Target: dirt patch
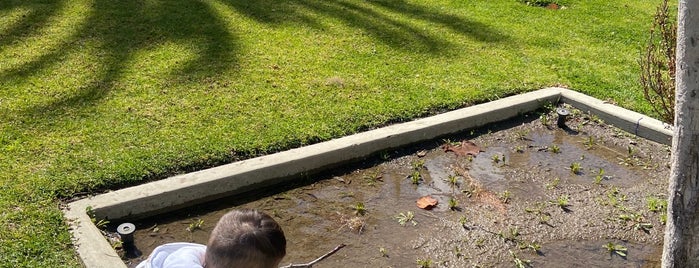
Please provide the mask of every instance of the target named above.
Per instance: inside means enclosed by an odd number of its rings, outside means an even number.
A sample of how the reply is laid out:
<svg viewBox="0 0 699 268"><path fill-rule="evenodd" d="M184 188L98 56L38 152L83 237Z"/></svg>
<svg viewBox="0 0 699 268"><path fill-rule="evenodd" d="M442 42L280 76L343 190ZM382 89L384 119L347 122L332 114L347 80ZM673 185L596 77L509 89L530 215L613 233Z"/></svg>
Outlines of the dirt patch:
<svg viewBox="0 0 699 268"><path fill-rule="evenodd" d="M414 267L419 263L433 267L510 266L519 263L539 267L566 267L586 265L596 267L658 267L664 228L663 222L668 176L669 148L634 136L605 124L595 117L574 111L566 129L555 128L554 114L530 114L516 120L500 123L443 140L426 142L413 147L384 153L373 160L329 174L307 177L306 184L290 185L218 201L186 210L136 223L135 245L144 256L123 259L132 268L160 244L181 241L205 243L218 218L233 207L258 208L272 215L284 228L288 241L288 255L281 264L309 262L340 244L348 246L314 267ZM446 149L460 144L464 140L469 140L481 150L476 156ZM439 201L431 211L416 207L416 201L427 194Z"/></svg>

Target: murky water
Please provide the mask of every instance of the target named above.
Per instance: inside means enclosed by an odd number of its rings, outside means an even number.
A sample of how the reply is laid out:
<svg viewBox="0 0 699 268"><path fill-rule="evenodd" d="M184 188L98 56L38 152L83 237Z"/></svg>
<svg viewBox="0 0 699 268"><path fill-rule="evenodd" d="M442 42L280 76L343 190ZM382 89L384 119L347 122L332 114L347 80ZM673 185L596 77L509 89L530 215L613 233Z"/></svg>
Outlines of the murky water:
<svg viewBox="0 0 699 268"><path fill-rule="evenodd" d="M458 156L441 148L442 141L428 142L415 148L393 153L392 159L345 172L308 178L309 183L293 186L296 188L269 190L230 198L137 223L136 247L146 255L155 247L164 243L181 241L205 243L218 218L230 209L243 207L261 209L274 217L284 228L288 242L288 255L281 264L309 262L340 244L348 245L314 267L415 267L418 260L431 261L433 267L512 267L517 260L528 261L535 267L658 267L663 230L659 212L648 211L647 204L649 197L662 197L666 187L668 153L665 146L619 134L616 129L587 123L578 134L544 127L537 119L509 129L473 136L449 137L453 140L468 138L480 146L482 151L477 157ZM416 199L429 194L440 202L430 211L417 208ZM602 246L610 242L625 247L625 257L611 253ZM580 172L574 175L571 169L571 163L580 163ZM144 257L124 260L132 267ZM594 181L600 170L604 171L599 184ZM412 175L420 174L419 182L414 185ZM450 175L458 178L455 185L449 182ZM357 211L358 202L364 206L365 211ZM449 208L450 200L456 200L455 207ZM639 215L630 220L623 215ZM552 152L553 145L558 147L559 153ZM638 229L641 222L648 230Z"/></svg>

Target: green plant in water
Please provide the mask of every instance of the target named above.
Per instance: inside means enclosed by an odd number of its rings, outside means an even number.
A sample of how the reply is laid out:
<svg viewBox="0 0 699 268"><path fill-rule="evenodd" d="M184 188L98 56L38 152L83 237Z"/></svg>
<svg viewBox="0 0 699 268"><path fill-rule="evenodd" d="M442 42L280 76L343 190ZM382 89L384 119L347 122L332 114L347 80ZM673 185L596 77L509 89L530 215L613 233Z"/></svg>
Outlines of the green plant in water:
<svg viewBox="0 0 699 268"><path fill-rule="evenodd" d="M424 167L424 160L417 160L412 162L411 161L411 165L413 169L413 170L418 171L423 169Z"/></svg>
<svg viewBox="0 0 699 268"><path fill-rule="evenodd" d="M400 225L403 226L408 223L412 223L412 225L416 227L417 223L414 219L414 215L412 211L408 211L404 213L402 212L397 216L395 217Z"/></svg>
<svg viewBox="0 0 699 268"><path fill-rule="evenodd" d="M411 180L412 184L417 185L419 184L422 177L419 171L413 171L413 173L409 176Z"/></svg>
<svg viewBox="0 0 699 268"><path fill-rule="evenodd" d="M519 248L523 250L526 249L528 249L534 251L535 253L539 253L541 249L541 245L538 243L534 241L530 242L532 243L521 243L519 244Z"/></svg>
<svg viewBox="0 0 699 268"><path fill-rule="evenodd" d="M357 202L353 207L354 213L357 215L365 215L366 213L366 208L363 202Z"/></svg>
<svg viewBox="0 0 699 268"><path fill-rule="evenodd" d="M626 251L627 253L627 248L621 245L614 244L613 242L609 242L602 247L606 249L607 249L610 254L616 254L622 257L626 257L627 256Z"/></svg>
<svg viewBox="0 0 699 268"><path fill-rule="evenodd" d="M599 168L599 170L595 177L595 184L601 184L602 181L604 177L605 172L603 168Z"/></svg>
<svg viewBox="0 0 699 268"><path fill-rule="evenodd" d="M527 140L527 137L529 133L529 130L525 130L527 129L523 130L516 130L515 133L515 139L520 140Z"/></svg>
<svg viewBox="0 0 699 268"><path fill-rule="evenodd" d="M196 220L190 223L186 229L186 230L190 232L194 232L194 231L202 228L204 223L203 219L196 219Z"/></svg>
<svg viewBox="0 0 699 268"><path fill-rule="evenodd" d="M582 170L582 167L580 162L573 162L569 167L572 173L576 175L577 175L581 174Z"/></svg>
<svg viewBox="0 0 699 268"><path fill-rule="evenodd" d="M451 197L448 202L448 206L450 210L457 210L458 208L458 201L453 197Z"/></svg>
<svg viewBox="0 0 699 268"><path fill-rule="evenodd" d="M551 152L556 154L560 153L560 147L558 145L554 144L552 144L549 148Z"/></svg>
<svg viewBox="0 0 699 268"><path fill-rule="evenodd" d="M499 155L498 154L494 154L491 158L493 162L497 164L498 162L499 164L501 160Z"/></svg>
<svg viewBox="0 0 699 268"><path fill-rule="evenodd" d="M457 187L458 187L458 176L451 174L447 176L447 181L452 189L452 190Z"/></svg>
<svg viewBox="0 0 699 268"><path fill-rule="evenodd" d="M370 186L374 186L377 182L382 180L382 175L380 171L376 171L378 172L373 172L370 174L366 175L363 177L367 184L368 185Z"/></svg>
<svg viewBox="0 0 699 268"><path fill-rule="evenodd" d="M428 268L432 267L433 260L432 262L432 260L428 258L429 259L419 259L419 257L416 261L417 265L421 268Z"/></svg>
<svg viewBox="0 0 699 268"><path fill-rule="evenodd" d="M596 144L595 138L593 136L589 136L587 140L583 143L586 149L589 150L593 149Z"/></svg>
<svg viewBox="0 0 699 268"><path fill-rule="evenodd" d="M529 267L529 266L531 262L530 260L524 259L519 258L515 253L510 250L509 251L509 252L513 258L514 263L516 268L524 268Z"/></svg>

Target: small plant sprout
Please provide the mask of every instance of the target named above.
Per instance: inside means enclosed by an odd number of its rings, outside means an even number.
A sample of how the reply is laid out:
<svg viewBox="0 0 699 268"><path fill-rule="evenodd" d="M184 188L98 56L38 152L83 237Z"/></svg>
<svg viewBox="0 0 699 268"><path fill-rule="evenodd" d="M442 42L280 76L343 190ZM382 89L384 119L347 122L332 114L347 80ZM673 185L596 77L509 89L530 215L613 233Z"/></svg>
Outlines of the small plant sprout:
<svg viewBox="0 0 699 268"><path fill-rule="evenodd" d="M503 203L508 203L510 201L511 197L511 192L510 192L507 190L506 190L500 194L500 198Z"/></svg>
<svg viewBox="0 0 699 268"><path fill-rule="evenodd" d="M422 178L422 176L419 171L413 171L413 173L409 176L412 184L417 185L419 184Z"/></svg>
<svg viewBox="0 0 699 268"><path fill-rule="evenodd" d="M595 177L595 184L601 184L601 183L604 178L604 176L605 172L603 168L599 168L599 170Z"/></svg>
<svg viewBox="0 0 699 268"><path fill-rule="evenodd" d="M560 153L560 147L558 145L554 144L552 144L549 148L552 153L556 154Z"/></svg>
<svg viewBox="0 0 699 268"><path fill-rule="evenodd" d="M528 137L529 131L527 130L516 130L515 133L515 138L518 140L528 140L527 135Z"/></svg>
<svg viewBox="0 0 699 268"><path fill-rule="evenodd" d="M517 227L511 227L509 228L508 228L507 232L503 233L503 232L498 233L498 237L499 236L505 240L506 242L511 241L511 242L515 242L519 239L517 239L520 234Z"/></svg>
<svg viewBox="0 0 699 268"><path fill-rule="evenodd" d="M573 162L569 167L572 173L576 175L578 175L582 173L582 167L580 162Z"/></svg>
<svg viewBox="0 0 699 268"><path fill-rule="evenodd" d="M535 253L539 253L541 249L541 245L538 243L534 241L530 242L532 243L521 243L519 244L519 248L523 250L526 249L528 249L534 251Z"/></svg>
<svg viewBox="0 0 699 268"><path fill-rule="evenodd" d="M550 119L548 115L547 114L543 114L540 116L540 120L542 124L543 125L547 127L551 126L550 125Z"/></svg>
<svg viewBox="0 0 699 268"><path fill-rule="evenodd" d="M522 259L518 257L515 253L510 250L509 251L509 252L513 258L514 263L516 268L525 268L530 266L530 260Z"/></svg>
<svg viewBox="0 0 699 268"><path fill-rule="evenodd" d="M657 197L652 196L647 198L647 207L650 212L665 212L667 208L667 200L665 199L661 199Z"/></svg>
<svg viewBox="0 0 699 268"><path fill-rule="evenodd" d="M101 229L106 228L106 226L111 222L106 219L99 219L99 221L96 217L96 214L91 206L87 206L85 210L86 210L86 213L89 217L91 221L97 228Z"/></svg>
<svg viewBox="0 0 699 268"><path fill-rule="evenodd" d="M569 196L567 195L561 195L555 200L553 201L549 201L553 204L559 207L564 210L568 210L566 209L570 206L569 201Z"/></svg>
<svg viewBox="0 0 699 268"><path fill-rule="evenodd" d="M379 154L380 159L385 161L389 159L390 157L390 153L387 151L384 151L380 152L380 156Z"/></svg>
<svg viewBox="0 0 699 268"><path fill-rule="evenodd" d="M414 219L414 215L412 211L408 211L404 213L402 212L397 216L395 217L400 225L403 226L408 223L411 223L414 227L415 225L416 227L417 223Z"/></svg>
<svg viewBox="0 0 699 268"><path fill-rule="evenodd" d="M459 222L461 225L461 226L465 228L467 223L468 223L468 218L464 215L460 217Z"/></svg>
<svg viewBox="0 0 699 268"><path fill-rule="evenodd" d="M603 248L607 249L610 254L614 254L618 255L622 257L626 257L627 255L626 253L628 249L625 247L621 245L614 244L613 242L609 242L603 246Z"/></svg>
<svg viewBox="0 0 699 268"><path fill-rule="evenodd" d="M381 181L383 176L382 175L380 171L376 171L378 172L373 172L370 174L364 176L365 182L366 180L367 185L371 186L375 185L378 181Z"/></svg>
<svg viewBox="0 0 699 268"><path fill-rule="evenodd" d="M194 232L194 231L202 228L204 223L203 219L198 219L190 223L186 229L186 230L190 232Z"/></svg>
<svg viewBox="0 0 699 268"><path fill-rule="evenodd" d="M416 261L417 265L421 268L428 268L432 267L433 260L432 262L432 260L428 258L429 259L419 259L419 257Z"/></svg>
<svg viewBox="0 0 699 268"><path fill-rule="evenodd" d="M452 189L458 187L458 176L457 176L453 174L447 176L447 181Z"/></svg>
<svg viewBox="0 0 699 268"><path fill-rule="evenodd" d="M632 147L634 146L629 145L628 147L627 145L627 152L629 157L631 157L635 156L636 152L636 148Z"/></svg>
<svg viewBox="0 0 699 268"><path fill-rule="evenodd" d="M448 202L448 206L450 210L457 210L458 208L458 201L453 197L451 197Z"/></svg>
<svg viewBox="0 0 699 268"><path fill-rule="evenodd" d="M556 177L550 183L546 183L545 186L547 190L550 190L555 188L559 185L560 181L560 178Z"/></svg>
<svg viewBox="0 0 699 268"><path fill-rule="evenodd" d="M524 153L524 147L520 145L516 146L515 145L514 151L518 153Z"/></svg>
<svg viewBox="0 0 699 268"><path fill-rule="evenodd" d="M464 255L461 249L457 246L455 246L453 251L456 257L459 258L465 257L464 256Z"/></svg>
<svg viewBox="0 0 699 268"><path fill-rule="evenodd" d="M381 247L380 246L379 251L381 255L381 257L388 257L387 250L383 247Z"/></svg>
<svg viewBox="0 0 699 268"><path fill-rule="evenodd" d="M485 239L484 238L480 238L476 240L474 244L477 248L481 248L483 247L485 243Z"/></svg>
<svg viewBox="0 0 699 268"><path fill-rule="evenodd" d="M363 202L357 202L353 207L353 208L355 215L365 215L366 213L366 208Z"/></svg>
<svg viewBox="0 0 699 268"><path fill-rule="evenodd" d="M416 160L412 162L411 161L411 165L413 169L413 170L418 171L424 168L424 160Z"/></svg>
<svg viewBox="0 0 699 268"><path fill-rule="evenodd" d="M501 160L499 155L498 154L494 154L491 158L493 162L497 164L500 163Z"/></svg>
<svg viewBox="0 0 699 268"><path fill-rule="evenodd" d="M651 223L645 222L643 217L640 213L638 214L634 213L631 213L627 214L621 214L617 217L622 221L626 223L630 221L632 222L631 226L636 230L641 230L647 233L654 227Z"/></svg>
<svg viewBox="0 0 699 268"><path fill-rule="evenodd" d="M587 140L583 143L586 149L589 150L593 149L593 148L596 144L595 138L593 136L589 136Z"/></svg>

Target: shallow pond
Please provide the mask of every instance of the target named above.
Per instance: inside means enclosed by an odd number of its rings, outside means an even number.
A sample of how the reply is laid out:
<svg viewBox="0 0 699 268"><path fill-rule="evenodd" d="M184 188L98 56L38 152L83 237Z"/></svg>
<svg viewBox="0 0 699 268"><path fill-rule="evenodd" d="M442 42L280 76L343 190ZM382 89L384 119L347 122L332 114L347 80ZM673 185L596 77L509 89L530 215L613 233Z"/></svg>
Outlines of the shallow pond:
<svg viewBox="0 0 699 268"><path fill-rule="evenodd" d="M131 268L146 257L154 247L164 243L183 241L205 244L218 218L230 209L243 207L260 209L273 216L284 228L288 242L288 254L281 264L309 262L341 244L348 245L313 267L413 267L429 263L434 267L512 267L518 261L537 267L568 267L585 265L595 267L658 267L664 228L662 221L667 186L669 151L668 147L644 140L604 124L594 117L577 112L568 124L572 129L561 129L548 126L550 115L529 115L519 119L488 126L479 130L384 153L366 162L299 180L304 182L220 200L136 223L135 245L144 255L134 258L123 257ZM439 201L438 205L430 210L419 209L415 201L428 194ZM475 156L458 154L462 140L472 141L480 152Z"/></svg>

